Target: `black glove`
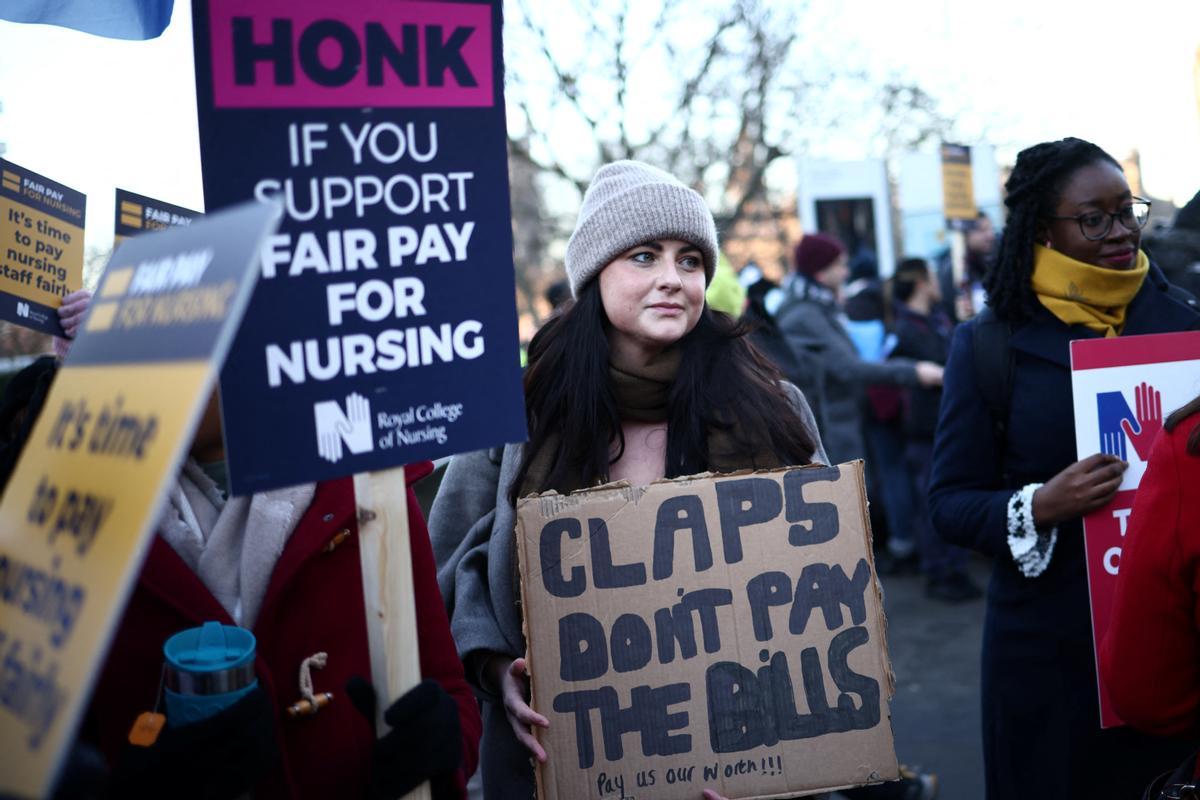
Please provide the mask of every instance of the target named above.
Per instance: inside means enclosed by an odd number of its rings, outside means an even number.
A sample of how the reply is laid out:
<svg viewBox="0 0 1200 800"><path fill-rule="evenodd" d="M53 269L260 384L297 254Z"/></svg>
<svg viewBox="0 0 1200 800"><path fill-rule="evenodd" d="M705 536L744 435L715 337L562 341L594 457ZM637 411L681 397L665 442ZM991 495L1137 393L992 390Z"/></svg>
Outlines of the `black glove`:
<svg viewBox="0 0 1200 800"><path fill-rule="evenodd" d="M384 712L384 720L392 730L376 741L372 757L369 796L374 800L395 800L429 780L435 800L452 800L460 795L454 778L462 762L462 744L458 704L435 680L427 679L402 696ZM359 676L347 682L346 691L355 707L375 726L377 695L372 685Z"/></svg>
<svg viewBox="0 0 1200 800"><path fill-rule="evenodd" d="M127 744L111 777L111 798L175 798L191 800L226 800L248 792L275 763L279 753L275 736L274 709L264 690L259 685L231 706L206 719L175 728L165 726L157 741L148 748Z"/></svg>
<svg viewBox="0 0 1200 800"><path fill-rule="evenodd" d="M107 797L108 771L107 764L99 751L90 745L77 740L67 755L56 781L55 787L51 797L55 800L100 800ZM0 800L29 800L29 798L0 791Z"/></svg>
<svg viewBox="0 0 1200 800"><path fill-rule="evenodd" d="M98 750L83 742L77 741L69 753L61 771L53 796L54 800L98 800L107 796L106 792L109 779L109 770L103 757Z"/></svg>

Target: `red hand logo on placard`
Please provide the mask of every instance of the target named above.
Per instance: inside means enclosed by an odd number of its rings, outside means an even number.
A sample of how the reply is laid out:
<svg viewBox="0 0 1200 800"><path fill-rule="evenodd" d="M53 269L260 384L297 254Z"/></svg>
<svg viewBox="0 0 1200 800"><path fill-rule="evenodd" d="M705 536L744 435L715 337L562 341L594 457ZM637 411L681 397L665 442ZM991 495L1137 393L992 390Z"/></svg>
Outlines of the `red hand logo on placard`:
<svg viewBox="0 0 1200 800"><path fill-rule="evenodd" d="M1148 460L1154 438L1162 427L1162 410L1161 393L1153 387L1144 382L1134 388L1135 398L1135 411L1138 428L1136 432L1128 419L1122 419L1121 424L1122 428L1137 452L1138 457L1143 461Z"/></svg>

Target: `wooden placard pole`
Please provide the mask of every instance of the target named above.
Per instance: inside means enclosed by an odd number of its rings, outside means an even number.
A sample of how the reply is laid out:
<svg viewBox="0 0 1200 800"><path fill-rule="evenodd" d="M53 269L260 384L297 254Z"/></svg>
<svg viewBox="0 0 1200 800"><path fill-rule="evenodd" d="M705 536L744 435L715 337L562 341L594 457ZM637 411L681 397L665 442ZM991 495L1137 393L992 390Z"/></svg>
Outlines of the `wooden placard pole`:
<svg viewBox="0 0 1200 800"><path fill-rule="evenodd" d="M386 707L421 681L414 597L404 467L389 470L355 475L354 482L359 528L362 579L373 683L378 696L376 725L379 735L385 734L388 729L382 718ZM431 800L429 784L424 784L406 796L406 800Z"/></svg>

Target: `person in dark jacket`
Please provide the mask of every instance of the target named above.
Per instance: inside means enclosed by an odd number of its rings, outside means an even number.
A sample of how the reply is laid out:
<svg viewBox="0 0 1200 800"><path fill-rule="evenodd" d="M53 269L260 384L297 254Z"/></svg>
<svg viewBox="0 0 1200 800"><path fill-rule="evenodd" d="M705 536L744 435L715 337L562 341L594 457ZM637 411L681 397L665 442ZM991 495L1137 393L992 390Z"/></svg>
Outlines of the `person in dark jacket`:
<svg viewBox="0 0 1200 800"><path fill-rule="evenodd" d="M912 479L914 487L911 526L918 544L921 572L926 576L926 594L933 599L952 603L978 599L983 594L966 573L966 550L943 541L934 532L930 523L927 499L933 444L942 392L941 387L911 387L905 395L903 416L905 474ZM925 259L915 258L901 261L892 278L893 296L896 302L894 328L896 343L891 355L941 364L946 363L953 324L940 305L941 291Z"/></svg>
<svg viewBox="0 0 1200 800"><path fill-rule="evenodd" d="M805 234L795 249L793 272L783 288L787 295L776 314L777 325L796 351L811 349L814 342L819 344L824 374L821 433L833 464L864 457L866 451L862 429L862 406L866 385L872 383L933 386L942 383L942 367L933 363L907 361L875 362L862 359L843 323L840 295L849 273L845 248L836 238L822 233Z"/></svg>
<svg viewBox="0 0 1200 800"><path fill-rule="evenodd" d="M965 244L963 274L956 277L951 250L944 252L937 261L937 277L941 295L939 303L949 318L957 322L969 319L979 313L986 306L986 297L983 285L983 280L989 265L995 257L999 239L995 227L986 212L980 210L964 234Z"/></svg>
<svg viewBox="0 0 1200 800"><path fill-rule="evenodd" d="M1137 797L1154 776L1175 766L1189 750L1187 745L1152 739L1127 728L1100 729L1081 516L1105 504L1116 493L1126 464L1112 455L1095 454L1077 459L1068 346L1073 339L1183 331L1200 326L1200 313L1137 248L1149 205L1133 195L1118 163L1096 145L1072 138L1037 145L1021 152L1006 186L1009 218L995 267L985 277L990 309L1008 330L1006 357L998 363L977 364L974 344L979 318L958 327L952 341L934 449L929 502L936 531L951 543L974 548L994 558L982 643L982 719L987 800L1058 800ZM1002 431L994 424L980 375L1007 374Z"/></svg>
<svg viewBox="0 0 1200 800"><path fill-rule="evenodd" d="M786 295L779 286L764 275L759 267L752 262L744 266L738 276L746 291L746 304L740 319L750 327L749 338L782 374L803 393L817 421L818 429L824 429L821 400L824 393L824 373L821 354L822 345L815 340L805 343L793 339L789 342L780 329L774 315Z"/></svg>

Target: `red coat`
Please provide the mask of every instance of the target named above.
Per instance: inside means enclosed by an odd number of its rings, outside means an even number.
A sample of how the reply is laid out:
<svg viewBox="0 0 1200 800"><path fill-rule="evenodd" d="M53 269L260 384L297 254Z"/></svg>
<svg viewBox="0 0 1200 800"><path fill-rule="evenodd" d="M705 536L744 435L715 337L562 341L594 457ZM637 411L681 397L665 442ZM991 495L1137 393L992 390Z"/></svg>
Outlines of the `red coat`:
<svg viewBox="0 0 1200 800"><path fill-rule="evenodd" d="M253 632L257 639L256 673L260 684L274 702L282 762L255 791L255 798L364 797L369 754L375 738L373 727L351 704L342 687L355 674L371 680L358 546L355 497L349 478L319 484L313 499L275 565ZM174 633L212 619L233 625L227 613L175 551L160 537L155 537L93 696L88 725L111 762L119 751L137 714L153 707L158 689L164 641ZM476 766L481 725L477 703L463 676L437 583L433 555L423 517L410 487L407 495L422 676L437 679L458 703L465 758L463 784ZM312 671L314 692L332 691L335 699L314 716L290 719L284 709L301 698L298 680L301 661L319 651L329 653L326 668ZM428 462L405 469L409 483L429 474ZM348 530L351 535L336 543L339 532Z"/></svg>
<svg viewBox="0 0 1200 800"><path fill-rule="evenodd" d="M1187 438L1200 422L1200 415L1191 416L1170 432L1163 430L1155 440L1146 472L1138 490L1122 549L1113 612L1113 622L1100 648L1101 675L1118 714L1134 728L1160 735L1195 733L1200 725L1200 474L1200 458L1186 453Z"/></svg>

